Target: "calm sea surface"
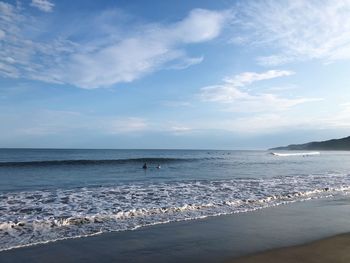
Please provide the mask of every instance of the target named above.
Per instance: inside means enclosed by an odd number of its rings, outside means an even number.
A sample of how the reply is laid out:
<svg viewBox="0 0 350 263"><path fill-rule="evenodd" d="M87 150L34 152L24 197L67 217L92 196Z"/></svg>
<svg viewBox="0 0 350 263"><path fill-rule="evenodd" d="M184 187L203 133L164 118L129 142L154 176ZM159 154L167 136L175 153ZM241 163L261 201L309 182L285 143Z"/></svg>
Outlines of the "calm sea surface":
<svg viewBox="0 0 350 263"><path fill-rule="evenodd" d="M32 244L89 235L111 231L123 231L154 224L250 211L281 204L318 198L329 198L347 194L350 190L350 152L322 152L318 155L289 155L277 156L264 151L219 151L165 150L88 150L0 149L0 250ZM141 169L145 162L148 166L147 170Z"/></svg>

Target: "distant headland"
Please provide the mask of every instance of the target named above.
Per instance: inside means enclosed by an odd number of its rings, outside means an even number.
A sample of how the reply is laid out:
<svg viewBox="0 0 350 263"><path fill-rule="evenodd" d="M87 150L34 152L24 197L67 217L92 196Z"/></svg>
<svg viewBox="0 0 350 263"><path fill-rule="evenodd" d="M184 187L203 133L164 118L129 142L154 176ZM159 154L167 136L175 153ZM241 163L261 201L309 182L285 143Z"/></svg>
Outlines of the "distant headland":
<svg viewBox="0 0 350 263"><path fill-rule="evenodd" d="M339 139L334 139L323 141L304 143L306 144L292 144L287 146L277 147L269 149L270 150L336 150L334 151L339 150L339 151L344 150L350 150L350 136L347 137Z"/></svg>

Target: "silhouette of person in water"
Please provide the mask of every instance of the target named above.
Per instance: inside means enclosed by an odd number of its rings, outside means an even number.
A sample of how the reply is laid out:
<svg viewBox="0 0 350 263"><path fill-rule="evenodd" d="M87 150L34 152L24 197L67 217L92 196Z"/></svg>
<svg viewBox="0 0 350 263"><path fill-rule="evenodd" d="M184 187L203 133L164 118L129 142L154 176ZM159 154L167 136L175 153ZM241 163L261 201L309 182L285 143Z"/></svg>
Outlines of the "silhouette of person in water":
<svg viewBox="0 0 350 263"><path fill-rule="evenodd" d="M159 169L161 169L161 165L159 163L156 168Z"/></svg>
<svg viewBox="0 0 350 263"><path fill-rule="evenodd" d="M144 163L143 167L141 168L145 169L149 168L147 167L147 163Z"/></svg>

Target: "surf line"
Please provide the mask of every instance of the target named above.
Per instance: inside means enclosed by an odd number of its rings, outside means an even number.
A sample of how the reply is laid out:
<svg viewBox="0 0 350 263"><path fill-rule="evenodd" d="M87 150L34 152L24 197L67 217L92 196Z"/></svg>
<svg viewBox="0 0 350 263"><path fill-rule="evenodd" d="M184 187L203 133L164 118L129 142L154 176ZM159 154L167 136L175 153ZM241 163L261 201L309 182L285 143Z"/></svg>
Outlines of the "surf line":
<svg viewBox="0 0 350 263"><path fill-rule="evenodd" d="M289 153L282 153L272 152L271 154L275 156L285 157L290 156L307 156L316 155L320 155L320 152L305 152Z"/></svg>

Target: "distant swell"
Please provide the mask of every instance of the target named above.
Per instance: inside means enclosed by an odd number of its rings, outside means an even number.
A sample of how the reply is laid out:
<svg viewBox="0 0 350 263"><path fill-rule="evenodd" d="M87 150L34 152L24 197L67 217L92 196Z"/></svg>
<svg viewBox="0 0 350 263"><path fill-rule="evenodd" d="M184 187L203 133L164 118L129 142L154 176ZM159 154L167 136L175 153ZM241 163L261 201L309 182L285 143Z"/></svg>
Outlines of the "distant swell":
<svg viewBox="0 0 350 263"><path fill-rule="evenodd" d="M133 158L131 159L115 159L93 160L94 159L88 160L84 159L72 160L57 160L35 161L13 162L0 162L0 167L13 167L44 166L51 166L82 165L113 165L128 164L137 163L137 164L146 162L147 163L154 163L158 164L182 162L188 162L197 160L199 159L171 158Z"/></svg>

